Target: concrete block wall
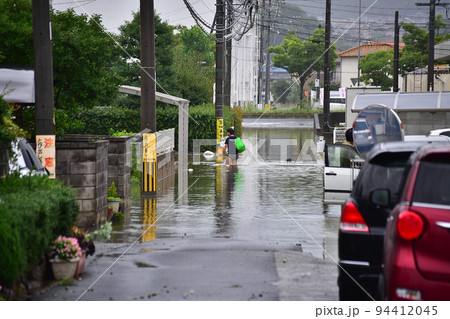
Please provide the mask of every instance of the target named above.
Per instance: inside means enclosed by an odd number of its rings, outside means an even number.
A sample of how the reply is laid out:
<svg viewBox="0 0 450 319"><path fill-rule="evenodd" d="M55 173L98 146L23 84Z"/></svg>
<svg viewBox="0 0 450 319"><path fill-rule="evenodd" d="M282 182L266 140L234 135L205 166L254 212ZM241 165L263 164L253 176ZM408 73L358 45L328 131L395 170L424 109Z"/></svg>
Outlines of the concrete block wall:
<svg viewBox="0 0 450 319"><path fill-rule="evenodd" d="M76 224L80 227L88 229L95 228L106 221L107 215L107 187L108 165L108 151L109 141L105 140L99 140L93 141L70 139L62 139L56 141L56 178L71 185L76 190L76 198L80 206L80 213Z"/></svg>
<svg viewBox="0 0 450 319"><path fill-rule="evenodd" d="M450 127L450 112L441 111L437 112L397 112L404 125L405 135L427 135L432 130Z"/></svg>
<svg viewBox="0 0 450 319"><path fill-rule="evenodd" d="M131 146L130 142L131 136L122 136L124 137L110 138L108 137L109 142L108 155L108 188L114 181L118 195L122 200L122 212L127 212L131 207L130 181L131 177L130 173L131 163Z"/></svg>

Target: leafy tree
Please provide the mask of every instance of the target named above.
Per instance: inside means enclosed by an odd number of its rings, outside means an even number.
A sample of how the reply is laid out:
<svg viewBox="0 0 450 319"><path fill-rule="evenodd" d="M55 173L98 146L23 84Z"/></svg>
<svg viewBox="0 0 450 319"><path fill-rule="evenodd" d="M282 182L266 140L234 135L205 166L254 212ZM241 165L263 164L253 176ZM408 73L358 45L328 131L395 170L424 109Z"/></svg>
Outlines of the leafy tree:
<svg viewBox="0 0 450 319"><path fill-rule="evenodd" d="M177 36L178 45L174 50L174 66L177 89L182 97L190 100L192 105L198 105L212 102L213 91L213 87L215 80L215 43L207 36L203 32L197 25L190 28L184 27L180 28L180 32Z"/></svg>
<svg viewBox="0 0 450 319"><path fill-rule="evenodd" d="M199 60L199 61L204 62L205 65L213 65L215 62L215 42L203 33L203 31L196 25L190 28L182 27L178 30L180 31L177 37L179 38L184 54L189 55L195 54Z"/></svg>
<svg viewBox="0 0 450 319"><path fill-rule="evenodd" d="M120 35L116 38L120 46L115 48L115 53L118 58L115 63L114 68L124 79L123 84L135 86L140 86L140 12L134 12L133 17L131 21L127 21L119 27ZM174 76L173 61L174 57L173 48L175 44L174 27L165 22L163 22L159 16L155 13L155 55L157 86L157 91L174 95L178 94L173 85L174 81ZM139 99L134 99L133 107L140 107ZM119 104L123 105L123 101Z"/></svg>
<svg viewBox="0 0 450 319"><path fill-rule="evenodd" d="M423 67L427 65L428 61L428 43L429 33L425 30L412 23L401 23L402 28L407 32L402 36L402 40L405 44L404 48L400 51L399 68L399 73L404 73L412 71L417 67ZM393 76L393 50L389 51L381 51L368 55L362 59L360 64L362 73L361 80L366 83L381 86L383 90L389 90L393 83L392 74ZM442 15L436 16L436 27L435 44L437 44L450 39L450 34L446 33L439 33L439 29L443 29L447 26L442 20Z"/></svg>
<svg viewBox="0 0 450 319"><path fill-rule="evenodd" d="M291 89L291 83L289 83L289 81L282 79L280 80L274 81L271 85L271 93L273 94L274 98L277 102L281 104L285 104L287 101L288 94L290 93Z"/></svg>
<svg viewBox="0 0 450 319"><path fill-rule="evenodd" d="M380 86L382 90L389 90L393 84L393 80L391 76L393 72L393 50L385 51L381 50L372 54L368 54L368 55L361 59L360 63L361 73L362 73L360 79L364 82L371 85Z"/></svg>
<svg viewBox="0 0 450 319"><path fill-rule="evenodd" d="M110 35L105 32L101 24L101 19L100 15L94 15L90 18L86 15L77 15L72 9L64 12L56 12L52 17L53 43L53 55L55 98L55 106L59 108L75 108L79 106L88 107L99 105L109 105L113 97L118 94L119 76L111 70L112 48L114 44Z"/></svg>
<svg viewBox="0 0 450 319"><path fill-rule="evenodd" d="M300 82L300 88L304 87L306 81L314 71L320 70L324 68L324 61L323 57L324 49L324 29L319 28L314 31L314 34L303 41L295 36L295 32L290 32L285 38L282 44L276 47L269 47L269 53L275 53L272 61L273 65L287 70L291 75L298 78ZM330 65L331 69L335 69L335 60L337 57L334 46L330 46ZM300 91L300 99L303 100L303 88Z"/></svg>
<svg viewBox="0 0 450 319"><path fill-rule="evenodd" d="M95 105L106 104L117 91L118 77L109 70L113 43L110 37L101 26L101 17L96 15L90 18L85 15L76 15L72 9L66 12L51 12L52 29L55 103L55 107L61 109L74 109L79 106L91 107ZM0 37L2 41L0 62L6 64L34 66L34 57L32 23L32 11L31 0L0 0Z"/></svg>
<svg viewBox="0 0 450 319"><path fill-rule="evenodd" d="M0 37L1 41L0 50L0 63L6 64L25 65L32 65L34 53L33 50L32 25L32 21L31 0L0 0Z"/></svg>
<svg viewBox="0 0 450 319"><path fill-rule="evenodd" d="M413 70L418 66L422 67L428 64L428 45L429 33L424 29L422 29L412 23L401 23L402 28L406 31L401 40L405 43L405 47L402 49L399 64L400 72L405 73ZM442 15L436 15L436 23L435 44L437 44L450 39L450 33L440 33L439 30L445 28L447 24L442 21Z"/></svg>

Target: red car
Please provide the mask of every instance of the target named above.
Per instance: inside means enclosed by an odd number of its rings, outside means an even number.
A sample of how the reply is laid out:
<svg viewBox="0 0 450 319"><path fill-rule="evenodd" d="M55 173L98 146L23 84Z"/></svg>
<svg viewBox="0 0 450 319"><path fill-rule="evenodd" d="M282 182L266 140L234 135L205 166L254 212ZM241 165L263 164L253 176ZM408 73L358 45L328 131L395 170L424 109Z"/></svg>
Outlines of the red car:
<svg viewBox="0 0 450 319"><path fill-rule="evenodd" d="M384 300L450 300L450 144L428 145L422 147L412 155L405 169L403 194L399 203L394 208L388 218L384 240L384 268L381 288L384 293ZM380 196L384 190L379 190Z"/></svg>

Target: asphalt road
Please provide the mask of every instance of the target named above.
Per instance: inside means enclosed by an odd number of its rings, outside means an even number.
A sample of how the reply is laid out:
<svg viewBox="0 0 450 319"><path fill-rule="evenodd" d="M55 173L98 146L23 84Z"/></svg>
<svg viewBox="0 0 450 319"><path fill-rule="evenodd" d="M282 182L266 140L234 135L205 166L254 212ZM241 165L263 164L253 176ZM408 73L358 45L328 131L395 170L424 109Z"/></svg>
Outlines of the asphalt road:
<svg viewBox="0 0 450 319"><path fill-rule="evenodd" d="M301 246L281 247L276 243L260 243L222 238L206 239L174 238L176 239L156 239L150 242L140 243L134 245L98 243L96 254L88 257L84 276L69 286L60 286L54 283L49 288L34 296L32 300L67 301L79 300L84 301L131 301L135 300L156 301L250 301L254 300L273 301L281 300L316 301L338 300L338 291L336 283L337 267L334 262L318 258L301 251Z"/></svg>

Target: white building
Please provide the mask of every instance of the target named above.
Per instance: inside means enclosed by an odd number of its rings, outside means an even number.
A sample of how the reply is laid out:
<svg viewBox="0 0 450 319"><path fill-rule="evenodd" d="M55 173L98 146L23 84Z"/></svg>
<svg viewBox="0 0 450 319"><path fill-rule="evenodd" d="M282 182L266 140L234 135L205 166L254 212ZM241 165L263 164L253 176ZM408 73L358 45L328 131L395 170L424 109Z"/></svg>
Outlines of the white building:
<svg viewBox="0 0 450 319"><path fill-rule="evenodd" d="M256 105L258 88L258 74L259 42L256 25L251 29L238 41L233 39L232 44L231 86L231 106L244 106L251 103L251 104Z"/></svg>

